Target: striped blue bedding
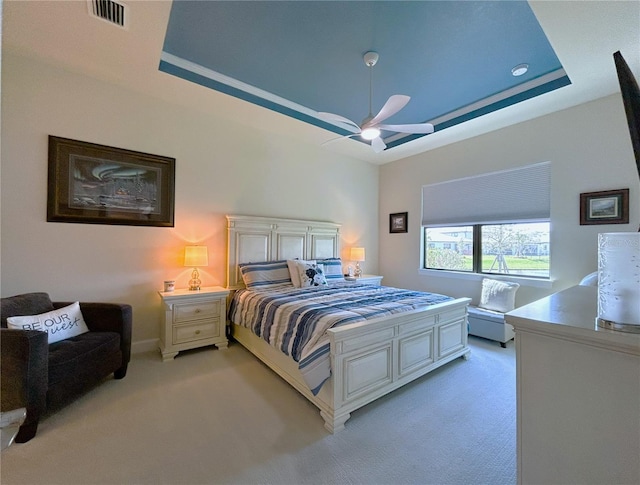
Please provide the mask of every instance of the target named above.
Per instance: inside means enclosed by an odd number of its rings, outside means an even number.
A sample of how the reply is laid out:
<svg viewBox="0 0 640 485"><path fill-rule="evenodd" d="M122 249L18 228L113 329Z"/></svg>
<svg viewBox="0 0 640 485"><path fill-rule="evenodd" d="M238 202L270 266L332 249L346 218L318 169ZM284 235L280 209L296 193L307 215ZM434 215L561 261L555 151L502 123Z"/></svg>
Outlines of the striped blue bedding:
<svg viewBox="0 0 640 485"><path fill-rule="evenodd" d="M387 287L346 282L329 285L306 288L296 288L290 285L267 289L238 290L231 301L228 318L234 323L248 328L255 334L296 361L305 380L315 396L326 379L330 377L329 341L326 330L335 326L358 322L404 312L451 300L448 296Z"/></svg>

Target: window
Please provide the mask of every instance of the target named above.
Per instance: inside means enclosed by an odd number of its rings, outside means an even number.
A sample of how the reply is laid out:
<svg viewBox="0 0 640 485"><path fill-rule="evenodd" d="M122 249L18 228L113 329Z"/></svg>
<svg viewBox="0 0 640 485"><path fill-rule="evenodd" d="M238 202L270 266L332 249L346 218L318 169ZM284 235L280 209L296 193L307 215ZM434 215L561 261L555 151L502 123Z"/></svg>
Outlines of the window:
<svg viewBox="0 0 640 485"><path fill-rule="evenodd" d="M472 226L465 227L447 227L425 228L425 240L428 248L424 256L425 268L434 269L441 269L473 272L473 267L472 242L471 238L460 237L459 234L470 234L473 230Z"/></svg>
<svg viewBox="0 0 640 485"><path fill-rule="evenodd" d="M423 268L485 274L505 274L539 278L550 278L550 164L546 162L515 169L486 174L429 185L423 187L423 217L422 222L424 233L422 249Z"/></svg>
<svg viewBox="0 0 640 485"><path fill-rule="evenodd" d="M549 245L549 222L520 223L446 227L424 228L426 245L424 260L426 269L435 269L494 274L506 274L530 277L548 278L550 274Z"/></svg>

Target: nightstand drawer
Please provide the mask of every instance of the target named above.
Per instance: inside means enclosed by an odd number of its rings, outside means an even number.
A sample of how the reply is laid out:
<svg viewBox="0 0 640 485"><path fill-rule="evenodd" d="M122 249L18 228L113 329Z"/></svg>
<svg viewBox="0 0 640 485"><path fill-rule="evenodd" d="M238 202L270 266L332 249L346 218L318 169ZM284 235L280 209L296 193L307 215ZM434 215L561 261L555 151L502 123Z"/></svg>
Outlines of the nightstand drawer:
<svg viewBox="0 0 640 485"><path fill-rule="evenodd" d="M216 337L220 335L220 321L217 319L210 319L198 323L182 325L173 327L173 344L177 344L204 339Z"/></svg>
<svg viewBox="0 0 640 485"><path fill-rule="evenodd" d="M220 300L213 300L215 301L210 301L187 304L179 304L175 305L174 316L174 321L177 323L208 318L219 315L220 309Z"/></svg>

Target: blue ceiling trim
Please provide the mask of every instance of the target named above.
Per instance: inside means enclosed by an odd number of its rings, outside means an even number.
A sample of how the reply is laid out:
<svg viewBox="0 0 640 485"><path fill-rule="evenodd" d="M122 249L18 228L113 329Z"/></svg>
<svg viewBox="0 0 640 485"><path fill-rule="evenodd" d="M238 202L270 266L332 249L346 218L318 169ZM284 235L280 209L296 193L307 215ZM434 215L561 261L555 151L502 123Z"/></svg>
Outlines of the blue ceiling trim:
<svg viewBox="0 0 640 485"><path fill-rule="evenodd" d="M353 133L347 130L309 115L243 90L175 65L162 59L159 66L161 71L246 101L327 130L342 136L353 135ZM478 109L463 114L446 121L434 125L435 131L440 131L445 129L537 96L571 84L569 77L565 75L557 79L537 86ZM408 134L408 135L385 142L387 149L395 147L416 139L421 138L426 134ZM367 144L368 142L357 137L353 137L354 140Z"/></svg>
<svg viewBox="0 0 640 485"><path fill-rule="evenodd" d="M469 112L446 121L434 125L435 132L440 131L445 129L481 116L535 97L571 84L569 77L566 75L557 79L512 96L478 109ZM422 134L413 134L388 142L385 141L388 149L428 135Z"/></svg>
<svg viewBox="0 0 640 485"><path fill-rule="evenodd" d="M185 69L168 62L160 60L159 70L172 75L229 95L274 111L293 118L303 121L343 136L351 135L354 133L318 119L314 117L277 103L228 85L205 76L195 73L191 70Z"/></svg>

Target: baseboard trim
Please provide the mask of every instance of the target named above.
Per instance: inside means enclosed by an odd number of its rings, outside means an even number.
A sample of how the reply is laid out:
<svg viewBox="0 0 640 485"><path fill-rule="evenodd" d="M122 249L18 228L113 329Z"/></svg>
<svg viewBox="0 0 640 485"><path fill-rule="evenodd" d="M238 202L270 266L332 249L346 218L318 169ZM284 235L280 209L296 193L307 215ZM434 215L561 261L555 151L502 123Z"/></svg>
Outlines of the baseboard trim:
<svg viewBox="0 0 640 485"><path fill-rule="evenodd" d="M135 354L157 350L159 347L159 338L154 338L156 339L151 339L133 342L131 346L131 353Z"/></svg>

